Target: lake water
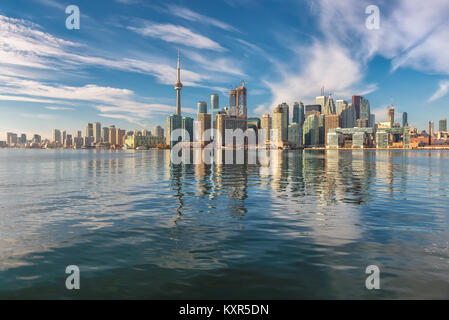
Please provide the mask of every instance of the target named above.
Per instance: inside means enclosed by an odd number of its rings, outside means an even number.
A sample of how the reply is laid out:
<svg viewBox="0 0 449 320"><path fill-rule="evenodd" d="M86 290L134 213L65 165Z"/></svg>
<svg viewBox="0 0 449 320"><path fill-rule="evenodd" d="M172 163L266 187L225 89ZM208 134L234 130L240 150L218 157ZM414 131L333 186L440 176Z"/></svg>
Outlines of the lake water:
<svg viewBox="0 0 449 320"><path fill-rule="evenodd" d="M449 298L449 151L275 151L276 165L265 167L256 164L228 165L170 165L170 151L21 150L3 148L0 152L0 298L68 298L229 299L345 299ZM78 265L81 273L81 290L67 290L65 285L67 265ZM365 268L374 264L380 268L380 290L367 290Z"/></svg>

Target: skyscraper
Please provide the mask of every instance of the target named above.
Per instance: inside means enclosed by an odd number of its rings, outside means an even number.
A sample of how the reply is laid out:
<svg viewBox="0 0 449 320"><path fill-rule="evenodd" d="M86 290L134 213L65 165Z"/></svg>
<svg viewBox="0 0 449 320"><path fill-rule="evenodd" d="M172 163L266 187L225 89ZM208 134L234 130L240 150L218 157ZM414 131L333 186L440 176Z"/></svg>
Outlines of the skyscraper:
<svg viewBox="0 0 449 320"><path fill-rule="evenodd" d="M61 144L62 142L61 135L61 131L57 129L54 129L53 132L53 142L56 143Z"/></svg>
<svg viewBox="0 0 449 320"><path fill-rule="evenodd" d="M347 101L343 100L336 100L335 105L336 103L336 113L337 115L341 115L343 108L343 106L348 104Z"/></svg>
<svg viewBox="0 0 449 320"><path fill-rule="evenodd" d="M198 126L199 132L197 132L193 133L200 139L196 141L198 141L202 143L203 146L205 143L210 141L209 137L205 136L206 129L207 130L211 128L211 115L206 113L201 113L199 114L198 115L198 122L199 122Z"/></svg>
<svg viewBox="0 0 449 320"><path fill-rule="evenodd" d="M306 105L305 108L305 118L306 120L308 116L312 114L316 114L316 112L321 113L322 109L322 108L320 104L316 104L314 105Z"/></svg>
<svg viewBox="0 0 449 320"><path fill-rule="evenodd" d="M352 105L355 111L356 119L360 119L360 105L362 97L361 96L353 95L352 98Z"/></svg>
<svg viewBox="0 0 449 320"><path fill-rule="evenodd" d="M230 115L232 116L236 116L240 117L247 118L247 90L245 86L244 85L244 81L242 81L242 86L230 90L229 101Z"/></svg>
<svg viewBox="0 0 449 320"><path fill-rule="evenodd" d="M283 139L285 139L281 141L288 141L288 135L289 115L289 108L288 104L284 102L284 103L279 104L277 108L282 114L282 119L283 122L282 127L284 131L282 135ZM274 121L274 116L273 118L273 123ZM273 129L274 127L274 122L273 124Z"/></svg>
<svg viewBox="0 0 449 320"><path fill-rule="evenodd" d="M102 130L103 128L102 132L103 130L102 137L102 142L105 143L109 143L109 128L107 127L103 127Z"/></svg>
<svg viewBox="0 0 449 320"><path fill-rule="evenodd" d="M166 127L166 143L171 147L172 147L183 138L178 136L178 137L177 141L175 136L173 141L171 136L173 132L177 129L181 129L182 127L182 117L176 114L172 114L167 118Z"/></svg>
<svg viewBox="0 0 449 320"><path fill-rule="evenodd" d="M199 101L197 104L197 113L199 114L203 113L207 113L207 103L204 101Z"/></svg>
<svg viewBox="0 0 449 320"><path fill-rule="evenodd" d="M272 120L269 114L265 114L262 116L261 123L261 129L265 129L266 141L268 141L270 140L270 132L272 128Z"/></svg>
<svg viewBox="0 0 449 320"><path fill-rule="evenodd" d="M403 112L402 117L402 125L403 127L407 127L408 125L408 116L407 112Z"/></svg>
<svg viewBox="0 0 449 320"><path fill-rule="evenodd" d="M447 132L447 119L445 118L439 120L439 131L442 132Z"/></svg>
<svg viewBox="0 0 449 320"><path fill-rule="evenodd" d="M88 123L86 127L86 135L84 136L89 137L94 137L93 125L92 123Z"/></svg>
<svg viewBox="0 0 449 320"><path fill-rule="evenodd" d="M325 145L327 145L327 135L330 129L336 129L340 127L340 116L338 115L326 115L325 118Z"/></svg>
<svg viewBox="0 0 449 320"><path fill-rule="evenodd" d="M303 142L304 146L313 146L318 145L319 141L319 137L318 118L319 114L316 112L317 113L310 114L305 120L303 128Z"/></svg>
<svg viewBox="0 0 449 320"><path fill-rule="evenodd" d="M285 125L284 116L284 112L279 106L275 108L273 115L272 123L272 127L275 132L273 133L277 136L275 137L271 137L271 140L275 140L280 144L282 144L282 142L287 141L287 137L286 130L288 130L288 125L286 128Z"/></svg>
<svg viewBox="0 0 449 320"><path fill-rule="evenodd" d="M183 138L182 136L183 141L188 142L186 141L192 142L193 140L193 132L194 122L193 118L185 116L183 116L182 119L182 124L183 134Z"/></svg>
<svg viewBox="0 0 449 320"><path fill-rule="evenodd" d="M388 109L388 122L390 122L390 125L393 126L394 120L394 116L395 110L394 112L394 107L392 104Z"/></svg>
<svg viewBox="0 0 449 320"><path fill-rule="evenodd" d="M327 103L328 98L327 97L323 95L324 94L324 90L323 90L322 95L317 97L316 96L315 104L321 106L320 111L321 112L323 112Z"/></svg>
<svg viewBox="0 0 449 320"><path fill-rule="evenodd" d="M156 125L153 132L154 136L158 137L162 137L164 136L164 132L162 131L164 131L162 127L158 125Z"/></svg>
<svg viewBox="0 0 449 320"><path fill-rule="evenodd" d="M95 143L100 143L101 141L101 123L97 122L95 122L94 125L94 139Z"/></svg>
<svg viewBox="0 0 449 320"><path fill-rule="evenodd" d="M293 116L292 123L299 123L299 102L295 102L293 108Z"/></svg>
<svg viewBox="0 0 449 320"><path fill-rule="evenodd" d="M371 112L370 111L370 104L368 99L362 98L360 100L360 115L359 119L365 119L369 122Z"/></svg>
<svg viewBox="0 0 449 320"><path fill-rule="evenodd" d="M292 147L297 148L303 147L302 146L303 142L302 141L303 137L302 126L297 122L292 122L288 127L288 140Z"/></svg>
<svg viewBox="0 0 449 320"><path fill-rule="evenodd" d="M216 116L219 111L219 95L214 93L215 94L211 94L210 98L211 112L211 125L213 129L216 129ZM211 139L212 137L214 140L214 131L212 131Z"/></svg>
<svg viewBox="0 0 449 320"><path fill-rule="evenodd" d="M16 133L7 132L7 142L9 146L17 144L18 140L18 137Z"/></svg>
<svg viewBox="0 0 449 320"><path fill-rule="evenodd" d="M111 145L115 145L117 144L116 137L116 130L115 125L111 125L109 128L109 134L108 132L109 138L109 144Z"/></svg>
<svg viewBox="0 0 449 320"><path fill-rule="evenodd" d="M329 96L326 100L324 108L324 114L327 115L335 115L336 113L336 109L334 101L331 94L329 94Z"/></svg>

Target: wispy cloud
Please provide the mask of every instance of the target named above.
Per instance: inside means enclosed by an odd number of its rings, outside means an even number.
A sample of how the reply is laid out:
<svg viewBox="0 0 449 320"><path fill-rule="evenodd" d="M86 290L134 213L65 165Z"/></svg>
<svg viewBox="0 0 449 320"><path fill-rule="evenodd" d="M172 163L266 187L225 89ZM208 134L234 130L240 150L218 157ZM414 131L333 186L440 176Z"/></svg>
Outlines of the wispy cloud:
<svg viewBox="0 0 449 320"><path fill-rule="evenodd" d="M148 21L145 21L142 27L129 26L128 29L142 35L154 38L158 38L169 43L174 43L201 49L207 49L221 52L227 50L220 45L220 44L213 40L197 33L185 27L172 24L161 24Z"/></svg>
<svg viewBox="0 0 449 320"><path fill-rule="evenodd" d="M28 21L15 19L0 15L0 63L9 66L33 68L48 70L65 70L69 72L74 69L91 66L99 66L104 68L153 75L160 83L167 84L172 84L176 74L176 67L164 63L160 63L156 57L148 57L148 60L141 60L128 57L123 58L119 57L103 57L92 55L78 54L75 49L86 52L86 47L81 44L68 41L55 37L48 33L41 31L39 26ZM197 86L201 86L200 82L209 79L209 77L189 70L183 70L183 80L186 85Z"/></svg>
<svg viewBox="0 0 449 320"><path fill-rule="evenodd" d="M322 86L333 92L335 96L348 96L354 93L365 92L371 92L377 87L373 84L360 88L360 83L363 77L362 66L360 62L352 58L349 50L335 42L322 43L317 41L312 46L304 47L297 47L295 57L296 60L280 63L278 71L281 79L272 79L264 81L265 85L271 90L273 97L271 107L283 102L291 103L300 100L307 102L313 99L317 94ZM298 66L293 69L292 66ZM265 110L263 107L259 110Z"/></svg>
<svg viewBox="0 0 449 320"><path fill-rule="evenodd" d="M428 102L432 102L437 100L441 98L446 95L449 91L449 80L443 80L445 81L440 81L438 90L428 99Z"/></svg>
<svg viewBox="0 0 449 320"><path fill-rule="evenodd" d="M45 108L45 109L57 111L72 111L76 109L74 108L69 107L53 106L48 106L46 107Z"/></svg>
<svg viewBox="0 0 449 320"><path fill-rule="evenodd" d="M209 25L229 31L238 32L240 31L229 24L226 23L214 18L204 15L198 13L191 10L187 8L176 5L167 5L167 9L169 13L175 16L186 20L191 21L197 22Z"/></svg>

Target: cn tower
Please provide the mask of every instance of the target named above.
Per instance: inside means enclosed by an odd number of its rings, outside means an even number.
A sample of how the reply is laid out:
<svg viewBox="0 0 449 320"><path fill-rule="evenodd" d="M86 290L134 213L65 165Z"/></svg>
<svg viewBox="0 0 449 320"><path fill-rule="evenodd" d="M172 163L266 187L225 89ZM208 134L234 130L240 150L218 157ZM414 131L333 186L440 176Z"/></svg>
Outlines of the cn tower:
<svg viewBox="0 0 449 320"><path fill-rule="evenodd" d="M178 52L177 71L177 82L176 82L174 87L177 92L177 97L176 114L179 116L181 116L181 91L183 86L180 80L180 53L178 48Z"/></svg>

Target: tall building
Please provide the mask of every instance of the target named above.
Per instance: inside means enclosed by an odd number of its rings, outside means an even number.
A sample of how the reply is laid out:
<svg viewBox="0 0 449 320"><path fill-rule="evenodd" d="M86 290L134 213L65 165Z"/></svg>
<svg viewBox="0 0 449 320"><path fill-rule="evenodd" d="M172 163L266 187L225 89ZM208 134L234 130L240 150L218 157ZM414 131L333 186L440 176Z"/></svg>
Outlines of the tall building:
<svg viewBox="0 0 449 320"><path fill-rule="evenodd" d="M102 142L105 143L109 143L109 128L107 127L103 127L102 130Z"/></svg>
<svg viewBox="0 0 449 320"><path fill-rule="evenodd" d="M319 138L318 145L325 145L325 118L328 116L324 114L322 114L318 116L318 126Z"/></svg>
<svg viewBox="0 0 449 320"><path fill-rule="evenodd" d="M335 129L340 128L340 116L338 115L326 115L325 118L325 145L327 145L327 136L330 129Z"/></svg>
<svg viewBox="0 0 449 320"><path fill-rule="evenodd" d="M66 139L64 145L66 147L71 147L73 144L72 136L71 134L67 134Z"/></svg>
<svg viewBox="0 0 449 320"><path fill-rule="evenodd" d="M402 125L403 127L407 127L408 125L408 114L407 112L403 112L402 117Z"/></svg>
<svg viewBox="0 0 449 320"><path fill-rule="evenodd" d="M295 102L293 106L293 114L292 123L299 123L300 120L299 119L300 115L299 117L299 102Z"/></svg>
<svg viewBox="0 0 449 320"><path fill-rule="evenodd" d="M26 134L22 133L20 137L20 141L18 141L22 144L26 144L27 142L27 138Z"/></svg>
<svg viewBox="0 0 449 320"><path fill-rule="evenodd" d="M445 118L439 120L439 131L442 132L447 132L447 119Z"/></svg>
<svg viewBox="0 0 449 320"><path fill-rule="evenodd" d="M176 115L180 117L181 115L181 91L183 87L183 86L180 79L180 53L178 48L177 72L177 80L174 87L177 92L176 114Z"/></svg>
<svg viewBox="0 0 449 320"><path fill-rule="evenodd" d="M63 131L62 132L62 145L65 145L66 144L67 134L65 130Z"/></svg>
<svg viewBox="0 0 449 320"><path fill-rule="evenodd" d="M320 111L321 112L325 111L325 107L327 103L328 99L329 98L323 95L324 91L323 91L321 96L316 97L315 102L316 105L320 105L321 106Z"/></svg>
<svg viewBox="0 0 449 320"><path fill-rule="evenodd" d="M195 132L194 134L198 134L197 138L200 140L196 140L204 144L210 141L210 139L204 135L206 131L207 130L211 129L211 115L207 113L201 113L199 114L198 115L198 121L199 123L197 129L198 127L199 132Z"/></svg>
<svg viewBox="0 0 449 320"><path fill-rule="evenodd" d="M111 125L109 128L109 144L111 145L115 145L117 144L116 135L116 130L115 125Z"/></svg>
<svg viewBox="0 0 449 320"><path fill-rule="evenodd" d="M313 114L316 114L316 112L321 113L322 109L321 105L320 104L317 104L313 105L306 105L305 108L305 119L309 118L307 117Z"/></svg>
<svg viewBox="0 0 449 320"><path fill-rule="evenodd" d="M153 135L157 137L163 137L164 135L164 130L161 126L157 125L154 128Z"/></svg>
<svg viewBox="0 0 449 320"><path fill-rule="evenodd" d="M198 114L207 113L207 103L204 101L199 101L197 104L197 112Z"/></svg>
<svg viewBox="0 0 449 320"><path fill-rule="evenodd" d="M376 125L374 124L376 124L375 119L375 114L371 114L370 117L370 127L375 128Z"/></svg>
<svg viewBox="0 0 449 320"><path fill-rule="evenodd" d="M182 117L176 114L172 114L167 118L166 127L166 144L172 147L183 138L178 136L178 140L171 140L172 138L171 136L173 132L177 129L181 129L182 127Z"/></svg>
<svg viewBox="0 0 449 320"><path fill-rule="evenodd" d="M368 99L362 98L360 100L360 115L359 119L365 119L368 121L368 125L369 127L370 117L370 113L371 115L370 108L370 104Z"/></svg>
<svg viewBox="0 0 449 320"><path fill-rule="evenodd" d="M288 104L284 102L284 103L279 104L277 108L282 114L282 119L283 123L282 127L284 131L282 135L283 139L282 141L288 141L288 135L289 115L289 108ZM274 125L273 123L273 127L274 129Z"/></svg>
<svg viewBox="0 0 449 320"><path fill-rule="evenodd" d="M327 115L335 115L336 113L336 107L333 99L331 94L329 94L329 96L326 100L324 107L324 114Z"/></svg>
<svg viewBox="0 0 449 320"><path fill-rule="evenodd" d="M392 106L389 107L387 113L388 111L388 122L390 122L391 126L393 126L395 113L393 104Z"/></svg>
<svg viewBox="0 0 449 320"><path fill-rule="evenodd" d="M286 125L284 110L278 106L278 107L275 108L273 115L272 124L272 128L274 132L274 134L276 134L276 139L274 139L275 137L271 137L271 140L275 140L280 144L284 143L283 142L288 140L288 125Z"/></svg>
<svg viewBox="0 0 449 320"><path fill-rule="evenodd" d="M359 128L368 128L370 124L368 119L364 118L363 119L361 118L362 119L357 119L356 122L356 127Z"/></svg>
<svg viewBox="0 0 449 320"><path fill-rule="evenodd" d="M97 122L95 122L94 125L94 139L95 143L100 143L101 141L101 123Z"/></svg>
<svg viewBox="0 0 449 320"><path fill-rule="evenodd" d="M179 136L177 140L172 140L171 134L177 129L182 129L181 102L181 91L183 86L180 79L180 54L178 49L177 72L177 81L175 84L175 89L177 92L176 114L172 114L167 118L166 127L166 142L171 148L178 142L183 138ZM176 139L175 137L172 138Z"/></svg>
<svg viewBox="0 0 449 320"><path fill-rule="evenodd" d="M123 147L125 139L126 131L118 128L116 131L116 144Z"/></svg>
<svg viewBox="0 0 449 320"><path fill-rule="evenodd" d="M348 105L347 101L343 100L338 100L337 103L337 113L340 117L340 126L343 128L354 128L356 124L356 116L355 109L352 105L352 104Z"/></svg>
<svg viewBox="0 0 449 320"><path fill-rule="evenodd" d="M7 132L7 142L9 146L17 144L18 140L17 134L15 133Z"/></svg>
<svg viewBox="0 0 449 320"><path fill-rule="evenodd" d="M348 106L347 105L347 101L343 100L336 100L335 104L336 106L336 114L341 115L341 114L343 110L344 105Z"/></svg>
<svg viewBox="0 0 449 320"><path fill-rule="evenodd" d="M88 123L86 127L86 135L84 136L89 137L94 137L93 125L92 123Z"/></svg>
<svg viewBox="0 0 449 320"><path fill-rule="evenodd" d="M56 143L61 144L62 142L61 131L57 129L54 129L53 132L53 142Z"/></svg>
<svg viewBox="0 0 449 320"><path fill-rule="evenodd" d="M352 105L355 111L356 119L360 119L360 106L362 97L361 96L353 95L352 98Z"/></svg>
<svg viewBox="0 0 449 320"><path fill-rule="evenodd" d="M242 81L242 86L238 87L235 89L230 90L229 103L230 111L230 115L233 116L243 117L246 118L247 116L247 90L245 86L244 85L244 81Z"/></svg>
<svg viewBox="0 0 449 320"><path fill-rule="evenodd" d="M226 143L225 130L227 129L234 130L241 129L244 133L247 129L247 119L243 117L234 116L230 115L225 112L218 112L216 120L218 137L216 137L217 145L220 146L224 146Z"/></svg>
<svg viewBox="0 0 449 320"><path fill-rule="evenodd" d="M216 129L216 115L218 114L219 110L219 95L214 93L215 94L211 94L210 98L211 112L211 119L212 123L211 125L213 129ZM214 131L212 131L212 137L214 140Z"/></svg>
<svg viewBox="0 0 449 320"><path fill-rule="evenodd" d="M297 148L299 148L303 146L303 141L302 143L303 137L302 126L297 122L292 122L288 127L288 140L292 147Z"/></svg>
<svg viewBox="0 0 449 320"><path fill-rule="evenodd" d="M317 112L314 113L309 115L305 120L303 128L303 142L304 146L315 146L319 144L319 135L318 118L320 114Z"/></svg>
<svg viewBox="0 0 449 320"><path fill-rule="evenodd" d="M185 116L183 116L182 119L182 123L183 135L182 140L188 142L186 141L192 142L194 137L193 134L194 134L193 130L194 126L194 122L193 118ZM161 138L163 136L162 134ZM188 133L188 138L187 136Z"/></svg>
<svg viewBox="0 0 449 320"><path fill-rule="evenodd" d="M270 140L270 132L272 128L272 120L269 114L265 114L262 116L261 123L261 129L265 129L266 141L268 141Z"/></svg>

